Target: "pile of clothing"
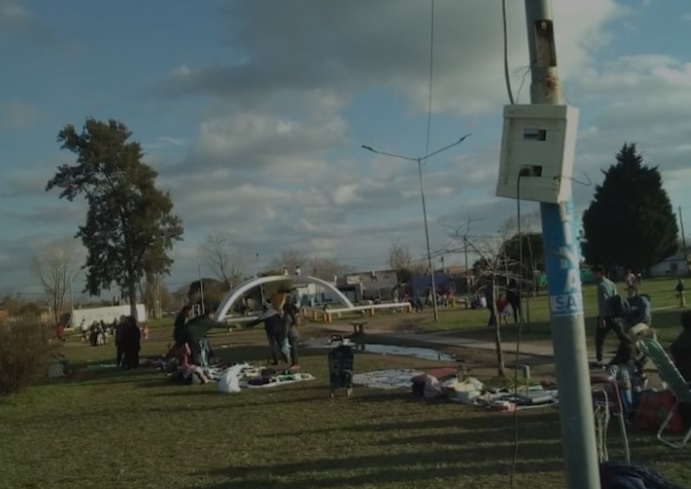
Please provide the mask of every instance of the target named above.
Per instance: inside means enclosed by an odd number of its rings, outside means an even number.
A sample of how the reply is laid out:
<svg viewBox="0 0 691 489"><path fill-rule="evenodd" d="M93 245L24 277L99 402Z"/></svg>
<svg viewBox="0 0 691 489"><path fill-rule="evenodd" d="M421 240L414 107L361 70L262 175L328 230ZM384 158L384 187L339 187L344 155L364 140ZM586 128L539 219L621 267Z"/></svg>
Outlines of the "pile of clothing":
<svg viewBox="0 0 691 489"><path fill-rule="evenodd" d="M196 365L188 364L179 369L178 371L170 375L169 379L185 384L205 384L219 381L226 369L218 366L213 366L201 367Z"/></svg>

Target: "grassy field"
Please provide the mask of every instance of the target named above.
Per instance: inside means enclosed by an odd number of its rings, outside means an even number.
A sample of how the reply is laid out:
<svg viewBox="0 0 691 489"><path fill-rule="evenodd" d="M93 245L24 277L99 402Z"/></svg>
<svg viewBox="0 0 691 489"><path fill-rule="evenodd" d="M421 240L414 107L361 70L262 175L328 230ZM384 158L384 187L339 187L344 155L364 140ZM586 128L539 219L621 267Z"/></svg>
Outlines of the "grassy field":
<svg viewBox="0 0 691 489"><path fill-rule="evenodd" d="M71 338L62 351L83 370L79 378L48 381L33 388L28 394L0 401L0 438L3 442L0 460L0 488L85 488L198 489L435 488L461 487L468 488L508 487L512 445L512 416L452 404L423 402L404 392L391 392L357 388L352 399L329 400L326 382L326 359L323 351L304 351L303 369L318 376L314 382L225 396L217 393L214 386L180 386L165 383L163 373L143 370L131 373L85 369L86 365L111 361L112 345L94 349ZM520 413L520 455L517 467L518 487L546 488L563 487L560 439L556 411L550 409ZM632 441L633 458L648 463L678 482L691 479L687 451L672 451L658 445L651 434L634 434ZM266 355L261 331L215 335L214 346L227 359L261 361ZM421 368L439 364L400 357L357 354L356 367L360 372L383 368ZM165 349L170 330L155 327L151 339L144 344L144 354L157 354ZM620 456L618 435L612 429L610 454Z"/></svg>
<svg viewBox="0 0 691 489"><path fill-rule="evenodd" d="M441 332L462 335L485 335L488 316L487 310L469 310L458 308L440 308L439 322L434 323L430 307L421 313L407 314L398 314L382 313L374 318L367 318L371 328L384 329L416 330L423 332ZM651 296L654 312L653 316L654 326L661 334L664 341L678 335L680 307L673 291L677 280L665 279L643 281L641 292ZM549 338L549 313L547 296L530 297L524 304L524 315L530 315L526 338L542 339ZM595 329L595 318L597 314L596 289L594 285L586 285L583 289L587 334L593 336ZM617 284L621 293L625 295L624 284ZM511 329L507 328L507 339L511 337Z"/></svg>
<svg viewBox="0 0 691 489"><path fill-rule="evenodd" d="M89 367L102 363L112 363L113 345L93 349L72 336L61 350L80 372L76 377L41 382L26 394L0 400L0 469L2 489L142 488L149 489L428 488L469 488L508 487L512 451L513 417L453 404L424 402L406 393L357 388L354 398L330 400L326 383L327 365L324 351L303 350L303 369L317 376L316 381L273 389L245 391L229 397L217 393L214 386L182 386L165 383L163 373L144 369L129 373ZM560 436L556 410L546 409L519 414L520 447L517 468L518 487L548 488L563 487ZM631 443L634 459L650 465L678 483L691 480L687 450L673 451L660 446L649 433L633 433ZM214 334L211 339L216 350L225 360L261 362L267 357L262 330ZM356 370L361 372L385 368L426 368L440 363L393 356L356 354ZM454 334L471 335L486 319L486 311L443 312L443 328ZM143 346L143 356L165 353L171 335L172 319L150 323L153 335ZM645 283L643 291L652 294L655 305L673 305L670 280ZM401 321L411 321L430 329L429 314L405 315L381 315L371 319L373 326L380 322L403 328ZM676 334L678 309L660 311L655 315L656 327ZM548 319L544 297L532 300L534 318ZM610 456L621 457L618 433L613 425L610 436ZM593 288L586 288L586 309L593 311ZM485 381L491 374L492 368L472 372Z"/></svg>

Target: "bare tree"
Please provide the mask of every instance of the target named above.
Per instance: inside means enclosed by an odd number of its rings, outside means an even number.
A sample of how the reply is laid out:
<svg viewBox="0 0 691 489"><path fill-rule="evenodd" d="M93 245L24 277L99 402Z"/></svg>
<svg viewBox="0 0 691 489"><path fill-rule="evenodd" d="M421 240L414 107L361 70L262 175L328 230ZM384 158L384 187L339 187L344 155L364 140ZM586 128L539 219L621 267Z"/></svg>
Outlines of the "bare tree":
<svg viewBox="0 0 691 489"><path fill-rule="evenodd" d="M64 240L48 247L33 256L31 260L31 268L35 276L39 280L52 308L55 322L59 322L59 317L63 310L65 297L78 270L75 243L71 240Z"/></svg>
<svg viewBox="0 0 691 489"><path fill-rule="evenodd" d="M520 221L520 229L521 233L536 233L541 231L540 220L540 214L538 210L530 213L521 214ZM502 225L500 229L500 233L509 237L513 236L519 231L518 220L517 216L514 215L507 218Z"/></svg>
<svg viewBox="0 0 691 489"><path fill-rule="evenodd" d="M397 238L392 241L388 251L388 261L389 267L393 270L408 270L412 268L413 262L413 258L410 252L408 245Z"/></svg>
<svg viewBox="0 0 691 489"><path fill-rule="evenodd" d="M345 271L345 267L335 258L331 258L315 256L310 262L308 272L313 276L324 280L331 281L337 276L341 275Z"/></svg>
<svg viewBox="0 0 691 489"><path fill-rule="evenodd" d="M509 271L512 265L503 252L502 230L496 236L483 239L469 237L469 222L457 230L451 235L453 240L462 242L465 249L470 250L479 257L476 273L477 292L485 295L488 301L487 306L490 311L490 322L489 326L493 326L494 330L495 349L498 375L501 376L505 375L505 365L501 337L501 318L497 306L497 300L500 287L504 287L509 278Z"/></svg>
<svg viewBox="0 0 691 489"><path fill-rule="evenodd" d="M275 259L273 260L272 267L277 270L281 270L285 267L292 274L296 268L304 269L308 264L309 261L306 255L301 251L292 248L284 251Z"/></svg>
<svg viewBox="0 0 691 489"><path fill-rule="evenodd" d="M245 269L245 261L241 249L233 244L226 234L218 230L213 230L208 234L202 247L203 259L205 264L215 276L223 285L224 288L229 289L236 285L242 279Z"/></svg>

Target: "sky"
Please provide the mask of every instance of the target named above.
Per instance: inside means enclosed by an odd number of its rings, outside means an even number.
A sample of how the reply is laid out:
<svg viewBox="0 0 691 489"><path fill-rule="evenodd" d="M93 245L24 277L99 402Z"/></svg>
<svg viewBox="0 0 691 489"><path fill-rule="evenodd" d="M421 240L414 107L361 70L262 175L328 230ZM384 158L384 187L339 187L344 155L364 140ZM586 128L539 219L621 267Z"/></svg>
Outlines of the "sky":
<svg viewBox="0 0 691 489"><path fill-rule="evenodd" d="M365 271L385 267L391 241L406 242L417 260L425 256L425 241L416 164L364 152L362 145L411 156L425 155L430 81L430 0L355 0L336 2L317 0L264 0L111 2L0 0L0 59L4 60L0 103L0 293L41 294L40 284L30 266L31 259L72 238L85 218L85 208L44 189L59 164L73 163L73 155L61 150L55 138L64 124L82 125L86 117L124 121L144 147L145 161L159 172L158 186L169 191L185 227L184 241L173 249L174 267L166 282L173 290L196 278L198 250L208 232L221 232L240 252L248 274L271 263L285 249L297 249L310 256L338 258L342 263ZM624 142L636 142L647 163L659 167L674 206L691 207L691 167L686 163L691 153L691 4L683 0L553 0L559 69L565 101L581 110L574 188L575 207L579 215L590 201L594 188ZM435 0L430 151L473 133L465 142L427 161L424 168L431 249L454 249L449 237L470 217L473 236L495 236L515 211L515 202L495 197L503 107L508 101L503 72L501 4L499 0ZM523 2L510 0L508 8L509 61L513 91L519 102L529 103L528 52ZM458 254L447 253L446 265L462 260ZM526 214L535 211L535 204L524 205Z"/></svg>

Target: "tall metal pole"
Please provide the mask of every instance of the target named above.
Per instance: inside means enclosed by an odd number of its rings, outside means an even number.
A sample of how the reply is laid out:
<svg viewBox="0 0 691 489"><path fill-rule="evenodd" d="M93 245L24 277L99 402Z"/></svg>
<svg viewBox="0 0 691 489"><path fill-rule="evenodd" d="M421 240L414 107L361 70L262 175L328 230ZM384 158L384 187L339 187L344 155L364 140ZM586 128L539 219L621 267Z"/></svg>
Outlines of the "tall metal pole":
<svg viewBox="0 0 691 489"><path fill-rule="evenodd" d="M680 206L679 205L678 209L680 225L682 244L683 249L685 258L686 260L687 248L686 241L685 237L684 224L683 220L682 207ZM687 271L687 270L683 271L686 275Z"/></svg>
<svg viewBox="0 0 691 489"><path fill-rule="evenodd" d="M422 168L422 158L418 158L417 161L419 173L420 189L423 215L428 264L430 272L432 293L432 299L434 322L438 321L438 311L436 287L435 272L431 252L428 224L424 186Z"/></svg>
<svg viewBox="0 0 691 489"><path fill-rule="evenodd" d="M551 326L557 381L559 388L559 408L567 484L568 489L601 489L593 411L580 274L580 253L576 241L577 232L573 212L573 200L562 204L541 204L541 215L548 282L548 292L550 300ZM531 104L562 104L562 93L558 76L551 4L551 0L525 0L531 73ZM561 309L555 306L557 301L566 298L572 307Z"/></svg>

